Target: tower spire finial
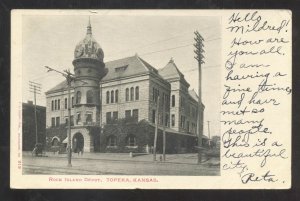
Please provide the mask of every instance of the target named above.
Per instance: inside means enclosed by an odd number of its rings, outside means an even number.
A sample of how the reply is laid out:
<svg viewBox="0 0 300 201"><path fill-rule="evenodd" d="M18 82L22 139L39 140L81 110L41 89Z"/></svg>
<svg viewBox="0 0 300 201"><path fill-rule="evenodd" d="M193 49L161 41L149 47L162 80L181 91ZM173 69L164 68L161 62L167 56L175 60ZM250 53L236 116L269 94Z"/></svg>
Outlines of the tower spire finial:
<svg viewBox="0 0 300 201"><path fill-rule="evenodd" d="M92 29L90 21L90 15L89 18L87 29L87 35L90 34L91 36L92 32Z"/></svg>

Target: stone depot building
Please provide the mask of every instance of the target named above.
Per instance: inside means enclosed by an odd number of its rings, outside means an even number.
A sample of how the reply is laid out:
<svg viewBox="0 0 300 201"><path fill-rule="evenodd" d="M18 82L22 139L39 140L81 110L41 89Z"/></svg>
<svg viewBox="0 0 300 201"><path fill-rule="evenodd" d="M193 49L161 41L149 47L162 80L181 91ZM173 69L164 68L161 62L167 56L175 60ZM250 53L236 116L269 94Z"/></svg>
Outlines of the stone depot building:
<svg viewBox="0 0 300 201"><path fill-rule="evenodd" d="M189 90L189 84L172 59L162 68L158 70L137 55L103 63L104 52L92 35L92 29L89 22L86 37L75 46L73 62L75 77L71 87L71 119L68 118L68 88L66 80L46 92L46 146L47 150L65 152L67 144L67 130L68 120L71 124L71 131L72 151L77 152L82 150L86 152L135 152L150 153L153 147L156 118L158 112L158 131L157 150L159 154L162 150L162 129L166 131L166 153L179 153L192 152L197 143L197 116L199 111L202 121L203 117L204 104L200 105L202 110L198 111L198 97L194 90Z"/></svg>

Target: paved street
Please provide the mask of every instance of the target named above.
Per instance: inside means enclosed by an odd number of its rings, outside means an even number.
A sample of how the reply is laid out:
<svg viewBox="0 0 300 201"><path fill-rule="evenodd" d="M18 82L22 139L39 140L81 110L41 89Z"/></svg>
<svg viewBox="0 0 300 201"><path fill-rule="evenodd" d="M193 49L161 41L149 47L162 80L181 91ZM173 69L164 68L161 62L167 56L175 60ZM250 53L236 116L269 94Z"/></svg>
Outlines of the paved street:
<svg viewBox="0 0 300 201"><path fill-rule="evenodd" d="M52 174L59 175L70 174L93 175L105 175L109 174L114 175L192 175L219 175L219 159L213 158L207 160L200 165L196 165L197 158L197 154L183 154L167 155L166 158L167 158L166 162L160 162L159 159L160 155L157 155L158 162L153 162L152 159L153 155L138 155L130 158L129 154L111 153L84 153L84 156L73 154L72 159L72 168L67 168L67 158L66 154L59 154L48 153L42 157L33 157L28 151L23 154L23 174Z"/></svg>

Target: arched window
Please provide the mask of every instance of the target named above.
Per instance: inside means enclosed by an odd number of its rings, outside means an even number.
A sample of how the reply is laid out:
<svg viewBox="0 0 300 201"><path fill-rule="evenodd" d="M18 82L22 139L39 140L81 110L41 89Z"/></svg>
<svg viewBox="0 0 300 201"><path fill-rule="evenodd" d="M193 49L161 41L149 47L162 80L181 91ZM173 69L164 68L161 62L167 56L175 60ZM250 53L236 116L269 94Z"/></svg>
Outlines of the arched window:
<svg viewBox="0 0 300 201"><path fill-rule="evenodd" d="M53 137L52 140L51 145L54 146L59 146L59 139L57 137Z"/></svg>
<svg viewBox="0 0 300 201"><path fill-rule="evenodd" d="M110 135L107 139L107 146L117 146L117 140L116 136L112 135Z"/></svg>
<svg viewBox="0 0 300 201"><path fill-rule="evenodd" d="M81 92L79 91L77 91L76 96L76 104L80 104L81 100Z"/></svg>
<svg viewBox="0 0 300 201"><path fill-rule="evenodd" d="M109 104L109 100L110 92L108 90L106 93L106 103Z"/></svg>
<svg viewBox="0 0 300 201"><path fill-rule="evenodd" d="M132 86L130 89L130 101L133 101L134 99L134 88Z"/></svg>
<svg viewBox="0 0 300 201"><path fill-rule="evenodd" d="M57 110L57 100L55 100L55 110Z"/></svg>
<svg viewBox="0 0 300 201"><path fill-rule="evenodd" d="M92 90L88 90L86 96L86 102L89 103L93 103L93 91Z"/></svg>
<svg viewBox="0 0 300 201"><path fill-rule="evenodd" d="M138 85L135 89L135 99L138 100L139 100L139 89Z"/></svg>
<svg viewBox="0 0 300 201"><path fill-rule="evenodd" d="M129 101L129 88L126 88L126 101Z"/></svg>
<svg viewBox="0 0 300 201"><path fill-rule="evenodd" d="M54 100L52 100L51 105L51 109L53 112L54 108Z"/></svg>
<svg viewBox="0 0 300 201"><path fill-rule="evenodd" d="M115 93L115 102L118 103L118 90L116 90Z"/></svg>
<svg viewBox="0 0 300 201"><path fill-rule="evenodd" d="M136 137L133 135L129 135L127 138L127 146L136 146Z"/></svg>
<svg viewBox="0 0 300 201"><path fill-rule="evenodd" d="M114 103L114 91L112 89L111 94L111 103Z"/></svg>

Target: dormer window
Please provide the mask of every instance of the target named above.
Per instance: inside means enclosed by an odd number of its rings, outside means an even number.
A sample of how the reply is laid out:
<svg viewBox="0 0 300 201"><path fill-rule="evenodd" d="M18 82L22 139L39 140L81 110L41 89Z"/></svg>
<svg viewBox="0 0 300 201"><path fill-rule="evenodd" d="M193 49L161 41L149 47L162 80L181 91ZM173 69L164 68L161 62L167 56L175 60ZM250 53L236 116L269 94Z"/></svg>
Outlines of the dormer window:
<svg viewBox="0 0 300 201"><path fill-rule="evenodd" d="M128 65L124 66L123 66L115 68L115 72L122 72L126 70L128 66Z"/></svg>

